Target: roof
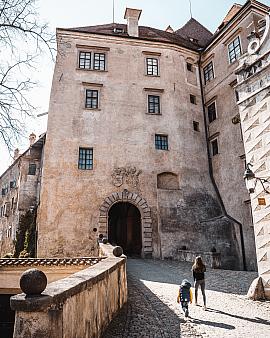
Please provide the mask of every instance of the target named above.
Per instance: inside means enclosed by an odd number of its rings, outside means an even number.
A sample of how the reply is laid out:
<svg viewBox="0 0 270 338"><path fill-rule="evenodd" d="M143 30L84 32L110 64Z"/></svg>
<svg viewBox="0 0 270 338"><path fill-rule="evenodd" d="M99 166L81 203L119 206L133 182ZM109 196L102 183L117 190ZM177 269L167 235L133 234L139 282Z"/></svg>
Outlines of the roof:
<svg viewBox="0 0 270 338"><path fill-rule="evenodd" d="M201 47L205 47L212 38L213 34L205 27L201 24L195 19L191 18L186 24L175 32L178 35L188 40L193 39L198 41L198 45Z"/></svg>
<svg viewBox="0 0 270 338"><path fill-rule="evenodd" d="M0 261L0 268L3 267L20 267L25 266L29 267L38 266L45 266L43 267L52 266L91 266L98 263L98 262L107 257L80 257L76 258L1 258Z"/></svg>
<svg viewBox="0 0 270 338"><path fill-rule="evenodd" d="M240 4L235 3L230 9L224 18L222 22L218 27L218 29L222 28L225 25L239 12L242 7L242 5Z"/></svg>
<svg viewBox="0 0 270 338"><path fill-rule="evenodd" d="M155 28L144 26L139 26L139 37L132 37L127 34L127 25L125 24L111 23L109 24L70 28L66 29L60 28L62 30L76 32L88 33L115 36L127 38L138 39L161 42L166 43L172 43L177 45L183 47L196 51L201 47L196 43L192 42L188 39L184 37L180 34L172 33L161 30ZM202 27L204 26L198 24Z"/></svg>

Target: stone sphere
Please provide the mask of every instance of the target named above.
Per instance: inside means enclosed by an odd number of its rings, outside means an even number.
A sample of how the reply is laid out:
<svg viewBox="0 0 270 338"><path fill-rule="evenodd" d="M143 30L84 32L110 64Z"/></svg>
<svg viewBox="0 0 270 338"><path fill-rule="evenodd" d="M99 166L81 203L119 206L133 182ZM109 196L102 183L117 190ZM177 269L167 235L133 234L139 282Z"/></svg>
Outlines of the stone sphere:
<svg viewBox="0 0 270 338"><path fill-rule="evenodd" d="M113 255L117 257L119 257L123 254L123 250L120 246L116 246L113 250Z"/></svg>
<svg viewBox="0 0 270 338"><path fill-rule="evenodd" d="M107 244L108 243L108 239L107 238L103 238L102 241L103 244Z"/></svg>
<svg viewBox="0 0 270 338"><path fill-rule="evenodd" d="M42 293L45 289L47 285L47 278L45 274L41 271L33 268L34 269L29 269L24 272L21 276L20 281L20 287L23 292L27 295L37 295Z"/></svg>

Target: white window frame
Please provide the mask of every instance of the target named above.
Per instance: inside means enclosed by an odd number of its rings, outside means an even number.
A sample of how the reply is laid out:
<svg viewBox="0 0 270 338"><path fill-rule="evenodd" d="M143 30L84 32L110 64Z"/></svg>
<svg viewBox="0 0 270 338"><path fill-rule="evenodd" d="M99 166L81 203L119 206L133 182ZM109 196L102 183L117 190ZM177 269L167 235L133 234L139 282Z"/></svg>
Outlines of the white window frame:
<svg viewBox="0 0 270 338"><path fill-rule="evenodd" d="M203 68L203 72L204 84L206 85L210 82L215 79L215 71L214 64L213 60L210 60ZM213 77L210 79L206 81L205 77L205 73L204 71L207 66L211 64L209 63L212 63Z"/></svg>
<svg viewBox="0 0 270 338"><path fill-rule="evenodd" d="M217 103L217 100L216 99L214 100L209 103L208 102L206 106L207 110L207 116L208 124L210 124L214 122L214 121L218 119ZM214 119L214 120L210 122L209 120L208 107L214 103L215 105L216 119Z"/></svg>
<svg viewBox="0 0 270 338"><path fill-rule="evenodd" d="M146 55L145 58L145 75L151 77L159 77L160 75L160 58L158 56L152 55ZM148 65L147 60L149 59L153 59L157 60L157 74L148 74Z"/></svg>
<svg viewBox="0 0 270 338"><path fill-rule="evenodd" d="M87 48L87 45L85 48L81 47L77 47L77 68L78 70L89 71L106 72L108 69L108 48L100 49L96 48L90 48L92 47ZM84 68L80 67L80 53L90 53L90 68ZM95 54L104 54L105 58L104 65L104 69L95 69Z"/></svg>

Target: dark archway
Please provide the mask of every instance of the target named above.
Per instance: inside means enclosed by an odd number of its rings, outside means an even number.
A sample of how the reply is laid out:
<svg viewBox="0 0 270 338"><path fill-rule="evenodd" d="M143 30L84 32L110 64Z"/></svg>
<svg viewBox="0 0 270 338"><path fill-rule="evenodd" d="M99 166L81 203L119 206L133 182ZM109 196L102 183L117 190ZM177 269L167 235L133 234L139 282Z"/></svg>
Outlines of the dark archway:
<svg viewBox="0 0 270 338"><path fill-rule="evenodd" d="M108 228L108 239L110 243L114 245L118 245L122 247L125 254L129 256L141 256L142 245L141 222L141 216L140 212L137 207L130 203L126 202L118 202L111 207L109 211Z"/></svg>

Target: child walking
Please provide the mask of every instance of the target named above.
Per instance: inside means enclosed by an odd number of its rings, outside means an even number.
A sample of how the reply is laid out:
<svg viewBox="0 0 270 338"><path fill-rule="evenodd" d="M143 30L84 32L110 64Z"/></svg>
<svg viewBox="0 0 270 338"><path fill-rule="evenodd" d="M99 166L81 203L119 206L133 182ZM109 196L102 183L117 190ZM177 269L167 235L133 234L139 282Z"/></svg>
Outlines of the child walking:
<svg viewBox="0 0 270 338"><path fill-rule="evenodd" d="M177 298L177 302L181 304L182 310L184 314L185 317L188 317L189 314L188 305L189 302L192 303L192 297L191 284L188 280L184 279L181 284L179 290L178 296Z"/></svg>

